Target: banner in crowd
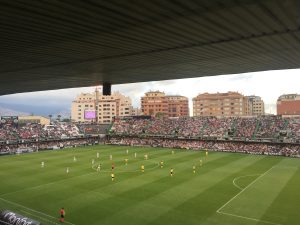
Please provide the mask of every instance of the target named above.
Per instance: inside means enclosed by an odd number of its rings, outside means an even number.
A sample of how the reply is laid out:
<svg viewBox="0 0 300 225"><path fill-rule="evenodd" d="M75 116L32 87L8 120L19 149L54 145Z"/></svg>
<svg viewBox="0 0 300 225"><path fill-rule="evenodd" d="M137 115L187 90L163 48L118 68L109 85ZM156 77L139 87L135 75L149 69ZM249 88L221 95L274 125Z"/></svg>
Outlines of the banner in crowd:
<svg viewBox="0 0 300 225"><path fill-rule="evenodd" d="M19 121L18 118L18 116L1 116L1 122L0 124L3 125L12 125L17 126Z"/></svg>
<svg viewBox="0 0 300 225"><path fill-rule="evenodd" d="M13 212L8 210L6 210L1 212L0 213L0 224L7 225L41 225L41 223L37 221L33 220L29 218Z"/></svg>

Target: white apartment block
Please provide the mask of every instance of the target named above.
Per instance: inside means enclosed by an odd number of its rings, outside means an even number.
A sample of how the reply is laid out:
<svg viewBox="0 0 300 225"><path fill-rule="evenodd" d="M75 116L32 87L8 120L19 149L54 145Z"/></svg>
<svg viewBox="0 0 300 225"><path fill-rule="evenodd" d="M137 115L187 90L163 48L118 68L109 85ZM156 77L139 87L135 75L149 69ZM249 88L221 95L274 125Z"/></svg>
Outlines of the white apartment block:
<svg viewBox="0 0 300 225"><path fill-rule="evenodd" d="M249 96L246 96L249 100L250 105L251 109L251 115L264 115L265 113L264 101L263 101L261 97L253 95Z"/></svg>
<svg viewBox="0 0 300 225"><path fill-rule="evenodd" d="M76 122L96 122L102 124L110 124L115 116L131 116L132 103L129 97L125 96L118 92L112 93L112 95L107 96L100 93L98 89L93 93L82 93L76 97L76 99L72 102L71 111L71 119Z"/></svg>

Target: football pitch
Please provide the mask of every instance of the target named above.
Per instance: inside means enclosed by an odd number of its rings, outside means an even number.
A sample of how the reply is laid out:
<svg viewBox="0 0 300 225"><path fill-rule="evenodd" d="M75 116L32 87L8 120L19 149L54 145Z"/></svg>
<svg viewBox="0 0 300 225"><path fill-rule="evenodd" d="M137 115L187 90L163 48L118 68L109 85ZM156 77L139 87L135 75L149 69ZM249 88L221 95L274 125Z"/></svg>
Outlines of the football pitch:
<svg viewBox="0 0 300 225"><path fill-rule="evenodd" d="M59 219L59 211L62 206L66 211L65 225L145 225L237 225L300 225L299 209L300 205L300 159L232 153L210 152L206 158L205 151L178 150L155 148L100 145L96 146L0 157L0 209L7 209L39 221L44 225L60 224ZM111 180L111 171L112 161L115 165L114 173L115 179ZM170 168L174 168L174 176L170 176ZM141 165L145 165L145 171L141 172ZM162 159L164 163L163 169L159 164ZM96 171L99 163L101 163L100 171ZM149 156L148 160L143 159L145 154ZM128 165L124 162L128 158ZM40 162L44 162L43 169ZM192 171L195 165L195 173Z"/></svg>

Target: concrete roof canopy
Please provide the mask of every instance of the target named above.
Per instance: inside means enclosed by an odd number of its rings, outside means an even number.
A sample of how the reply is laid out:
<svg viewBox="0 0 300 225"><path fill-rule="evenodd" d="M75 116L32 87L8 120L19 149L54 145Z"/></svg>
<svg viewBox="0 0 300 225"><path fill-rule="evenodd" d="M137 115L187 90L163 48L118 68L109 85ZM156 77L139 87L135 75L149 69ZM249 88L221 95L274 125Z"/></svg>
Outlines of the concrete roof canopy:
<svg viewBox="0 0 300 225"><path fill-rule="evenodd" d="M296 0L157 0L140 1L136 0L120 0L101 1L97 0L75 1L71 0L51 1L4 0L0 2L1 13L0 32L0 95L24 92L96 85L106 83L117 84L185 78L269 70L300 68L300 1Z"/></svg>

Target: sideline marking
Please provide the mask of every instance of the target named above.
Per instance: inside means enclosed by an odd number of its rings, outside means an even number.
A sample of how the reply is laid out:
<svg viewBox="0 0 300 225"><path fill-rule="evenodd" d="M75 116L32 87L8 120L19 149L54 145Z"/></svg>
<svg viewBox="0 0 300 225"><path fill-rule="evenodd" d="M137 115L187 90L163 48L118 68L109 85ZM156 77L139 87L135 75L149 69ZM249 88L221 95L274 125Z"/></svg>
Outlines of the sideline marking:
<svg viewBox="0 0 300 225"><path fill-rule="evenodd" d="M224 212L220 212L220 211L217 213L226 215L240 218L254 221L268 224L277 225L283 225L281 224L275 223L268 221L258 219L247 217L234 214Z"/></svg>
<svg viewBox="0 0 300 225"><path fill-rule="evenodd" d="M49 222L56 225L60 225L60 224L49 220L42 217L36 215L28 212L24 210L19 210L27 214L40 219L41 220Z"/></svg>
<svg viewBox="0 0 300 225"><path fill-rule="evenodd" d="M234 186L241 190L245 189L241 187L235 183L237 180L244 177L255 176L262 175L260 174L252 174L248 175L241 176L234 178L233 183Z"/></svg>
<svg viewBox="0 0 300 225"><path fill-rule="evenodd" d="M49 218L53 219L57 219L57 218L42 212L35 210L25 206L18 203L7 200L0 197L0 199L4 201L13 205L15 205L26 209L35 213L37 213L48 217ZM76 225L70 222L66 221L64 222L71 225Z"/></svg>
<svg viewBox="0 0 300 225"><path fill-rule="evenodd" d="M272 166L272 167L258 177L254 180L237 194L228 201L223 205L216 211L217 213L222 214L239 218L241 218L254 221L260 222L268 224L279 225L283 225L281 224L280 224L268 221L258 219L249 217L241 216L242 215L233 214L225 212L221 212L221 210L236 198L241 194L255 183L261 178L264 176L276 166Z"/></svg>

